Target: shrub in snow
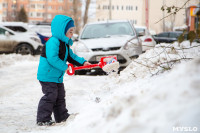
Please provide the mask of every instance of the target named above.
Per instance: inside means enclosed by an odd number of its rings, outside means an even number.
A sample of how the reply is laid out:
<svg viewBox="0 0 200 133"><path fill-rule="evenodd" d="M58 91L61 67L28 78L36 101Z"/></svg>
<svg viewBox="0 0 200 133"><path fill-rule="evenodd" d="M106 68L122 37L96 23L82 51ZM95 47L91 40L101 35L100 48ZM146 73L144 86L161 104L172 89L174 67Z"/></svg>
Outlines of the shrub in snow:
<svg viewBox="0 0 200 133"><path fill-rule="evenodd" d="M155 46L155 48L149 50L145 53L139 56L139 58L134 60L130 64L125 70L120 73L121 77L125 78L126 79L130 79L135 77L139 78L143 78L147 76L152 76L157 74L162 73L171 69L175 64L193 59L193 58L198 57L200 56L200 44L198 43L192 43L191 46L189 41L186 41L180 44L176 42L172 44L168 44L162 43Z"/></svg>

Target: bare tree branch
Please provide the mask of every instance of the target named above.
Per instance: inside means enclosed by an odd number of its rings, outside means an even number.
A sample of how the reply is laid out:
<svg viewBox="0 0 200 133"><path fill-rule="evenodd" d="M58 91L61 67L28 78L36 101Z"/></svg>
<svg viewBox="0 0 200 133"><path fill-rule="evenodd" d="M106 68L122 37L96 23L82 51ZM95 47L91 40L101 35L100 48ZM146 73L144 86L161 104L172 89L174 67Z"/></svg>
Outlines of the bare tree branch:
<svg viewBox="0 0 200 133"><path fill-rule="evenodd" d="M159 22L168 17L174 14L176 12L173 12L168 15L157 21L155 24L159 23ZM177 10L176 13L180 11L182 9L183 9L186 4L190 1L192 0L187 0L182 6L182 7Z"/></svg>

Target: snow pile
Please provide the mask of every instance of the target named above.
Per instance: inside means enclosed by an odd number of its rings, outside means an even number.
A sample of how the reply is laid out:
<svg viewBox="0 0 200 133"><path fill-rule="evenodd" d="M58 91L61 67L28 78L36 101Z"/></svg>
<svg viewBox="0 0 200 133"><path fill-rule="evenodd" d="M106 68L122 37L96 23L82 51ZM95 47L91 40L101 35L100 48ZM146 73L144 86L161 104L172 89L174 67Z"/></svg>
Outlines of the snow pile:
<svg viewBox="0 0 200 133"><path fill-rule="evenodd" d="M81 108L79 113L74 120L69 123L68 124L56 127L52 127L48 132L49 133L55 133L59 130L59 133L95 133L134 133L132 132L141 133L169 133L173 132L175 128L185 127L189 127L193 129L197 129L200 131L200 107L200 84L199 86L200 79L200 58L184 63L183 63L175 67L171 72L150 78L146 78L142 80L136 80L130 81L126 83L117 83L112 79L107 78L111 84L102 85L101 89L98 94L100 101L96 102L95 101L91 101L86 104ZM42 131L38 133L43 133L47 132L47 131ZM37 133L33 131L32 133ZM104 91L107 90L107 93Z"/></svg>
<svg viewBox="0 0 200 133"><path fill-rule="evenodd" d="M119 67L119 63L116 59L112 58L105 58L104 60L107 64L104 66L103 67L102 69L104 69L102 70L109 74L110 72L111 74L114 70L114 72L118 72Z"/></svg>
<svg viewBox="0 0 200 133"><path fill-rule="evenodd" d="M119 62L115 62L113 63L105 65L102 69L104 69L102 70L108 73L112 72L113 71L118 72L119 66Z"/></svg>
<svg viewBox="0 0 200 133"><path fill-rule="evenodd" d="M52 128L48 133L54 133L59 130L59 133L95 133L134 133L132 132L141 133L168 133L175 132L174 129L185 127L192 129L196 129L200 132L200 96L199 98L200 92L200 57L193 60L181 63L181 64L174 66L172 70L156 76L150 77L148 76L149 70L142 66L137 65L133 62L120 77L116 78L106 77L107 84L102 84L101 88L95 87L96 100L92 100L80 108L80 112L75 119L66 125ZM160 57L152 61L165 61L169 59L176 59L182 56L189 58L199 56L199 49L196 48L184 51L176 51L180 54L176 55L170 47L167 51L170 57L160 54ZM164 49L159 47L149 51L140 57L139 60L147 58L149 56L153 57L160 53L156 53ZM142 78L129 78L130 72L132 72ZM193 44L193 46L197 46L199 44ZM187 44L181 44L185 47ZM98 84L102 83L98 80ZM134 67L129 67L134 64ZM154 65L153 63L147 65ZM158 66L156 69L160 69ZM125 81L125 76L127 76Z"/></svg>
<svg viewBox="0 0 200 133"><path fill-rule="evenodd" d="M200 56L200 44L198 43L193 43L190 45L191 44L187 41L184 42L180 44L176 42L172 44L168 44L164 43L156 45L156 47L147 51L144 54L140 55L138 59L133 60L131 64L123 71L120 74L122 79L123 77L125 81L129 79L132 80L132 78L143 78L147 76L150 76L158 74L169 70L172 69L174 65L178 63L187 61L196 57Z"/></svg>
<svg viewBox="0 0 200 133"><path fill-rule="evenodd" d="M64 81L66 92L66 105L69 112L77 114L74 119L67 122L50 127L39 127L35 124L36 120L37 108L38 102L42 95L41 87L36 78L39 56L32 57L13 54L9 55L0 55L1 61L7 62L0 69L0 91L1 89L0 98L0 131L8 133L18 132L23 133L96 133L170 133L175 132L174 129L185 127L189 127L192 129L198 129L198 131L189 133L200 133L200 77L200 56L199 44L194 43L190 46L188 42L185 42L180 45L176 43L172 44L163 44L156 46L156 48L148 51L135 60L121 73L119 77L105 76L71 76L65 75ZM182 63L174 65L170 60L179 60ZM170 66L171 70L163 69ZM155 67L155 69L146 67L147 66ZM164 48L160 46L166 46L170 48ZM185 48L183 51L178 48ZM187 47L194 47L189 49ZM195 59L189 59L195 57ZM146 65L140 63L146 63Z"/></svg>
<svg viewBox="0 0 200 133"><path fill-rule="evenodd" d="M0 63L0 68L3 67L14 64L15 63L17 62L15 61L31 61L29 60L35 61L39 59L39 57L40 56L35 56L38 57L38 58L35 58L35 57L31 55L27 55L15 54L8 54L10 55L6 54L0 54L0 60L1 58Z"/></svg>

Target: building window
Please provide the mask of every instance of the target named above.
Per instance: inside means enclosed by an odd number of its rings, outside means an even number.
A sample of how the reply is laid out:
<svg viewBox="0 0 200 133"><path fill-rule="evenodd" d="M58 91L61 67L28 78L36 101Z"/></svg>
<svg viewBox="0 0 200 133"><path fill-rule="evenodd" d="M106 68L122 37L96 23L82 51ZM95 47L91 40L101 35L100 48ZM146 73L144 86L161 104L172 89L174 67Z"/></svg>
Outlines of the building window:
<svg viewBox="0 0 200 133"><path fill-rule="evenodd" d="M31 8L34 8L35 10L35 4L31 4Z"/></svg>
<svg viewBox="0 0 200 133"><path fill-rule="evenodd" d="M121 10L123 10L123 6L122 5Z"/></svg>
<svg viewBox="0 0 200 133"><path fill-rule="evenodd" d="M63 10L62 5L61 7L60 5L58 9L61 11Z"/></svg>
<svg viewBox="0 0 200 133"><path fill-rule="evenodd" d="M73 7L70 7L70 10L73 11Z"/></svg>
<svg viewBox="0 0 200 133"><path fill-rule="evenodd" d="M3 8L7 8L8 7L8 3L3 3Z"/></svg>
<svg viewBox="0 0 200 133"><path fill-rule="evenodd" d="M136 5L136 10L137 12L138 8Z"/></svg>
<svg viewBox="0 0 200 133"><path fill-rule="evenodd" d="M119 10L119 6L117 6L117 10Z"/></svg>
<svg viewBox="0 0 200 133"><path fill-rule="evenodd" d="M62 3L63 1L64 0L59 0L57 1Z"/></svg>
<svg viewBox="0 0 200 133"><path fill-rule="evenodd" d="M131 6L131 10L133 10L133 6Z"/></svg>
<svg viewBox="0 0 200 133"><path fill-rule="evenodd" d="M13 18L16 16L14 12L12 12L11 15Z"/></svg>
<svg viewBox="0 0 200 133"><path fill-rule="evenodd" d="M109 9L109 7L105 5L104 4L103 9L107 10L105 9Z"/></svg>
<svg viewBox="0 0 200 133"><path fill-rule="evenodd" d="M12 9L16 9L16 4L12 4Z"/></svg>
<svg viewBox="0 0 200 133"><path fill-rule="evenodd" d="M33 15L33 13L31 11L29 14L29 17L32 17Z"/></svg>
<svg viewBox="0 0 200 133"><path fill-rule="evenodd" d="M3 17L6 17L7 16L7 12L5 10L3 13Z"/></svg>
<svg viewBox="0 0 200 133"><path fill-rule="evenodd" d="M50 14L48 14L47 17L48 19L52 19L52 15Z"/></svg>
<svg viewBox="0 0 200 133"><path fill-rule="evenodd" d="M114 6L112 6L112 10L114 10Z"/></svg>
<svg viewBox="0 0 200 133"><path fill-rule="evenodd" d="M35 9L44 9L44 5L42 4L37 4L37 8Z"/></svg>
<svg viewBox="0 0 200 133"><path fill-rule="evenodd" d="M45 1L43 0L29 0L32 1Z"/></svg>
<svg viewBox="0 0 200 133"><path fill-rule="evenodd" d="M41 13L37 13L37 17L40 17L41 15Z"/></svg>
<svg viewBox="0 0 200 133"><path fill-rule="evenodd" d="M52 8L52 6L48 6L48 10L51 10Z"/></svg>
<svg viewBox="0 0 200 133"><path fill-rule="evenodd" d="M135 20L135 24L137 24L137 20Z"/></svg>
<svg viewBox="0 0 200 133"><path fill-rule="evenodd" d="M36 17L40 18L44 17L44 13L37 12L36 15Z"/></svg>
<svg viewBox="0 0 200 133"><path fill-rule="evenodd" d="M98 7L99 11L100 9L100 4Z"/></svg>
<svg viewBox="0 0 200 133"><path fill-rule="evenodd" d="M25 7L24 6L24 5L20 5L20 9Z"/></svg>

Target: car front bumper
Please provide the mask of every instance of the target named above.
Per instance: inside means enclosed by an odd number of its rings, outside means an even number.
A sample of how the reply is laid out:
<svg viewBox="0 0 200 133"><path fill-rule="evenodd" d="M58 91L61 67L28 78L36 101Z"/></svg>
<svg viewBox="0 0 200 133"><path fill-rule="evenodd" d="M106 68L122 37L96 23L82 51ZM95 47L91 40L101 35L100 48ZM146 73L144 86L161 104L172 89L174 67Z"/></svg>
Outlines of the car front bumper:
<svg viewBox="0 0 200 133"><path fill-rule="evenodd" d="M99 62L100 57L111 56L116 56L119 63L120 63L120 67L124 68L125 67L129 65L131 61L131 58L137 58L142 52L142 50L140 46L137 47L136 47L131 51L131 55L130 56L130 51L123 49L123 48L122 46L119 50L109 51L101 51L93 52L95 51L85 52L80 52L76 53L78 56L83 57L88 61L93 64L95 64Z"/></svg>

